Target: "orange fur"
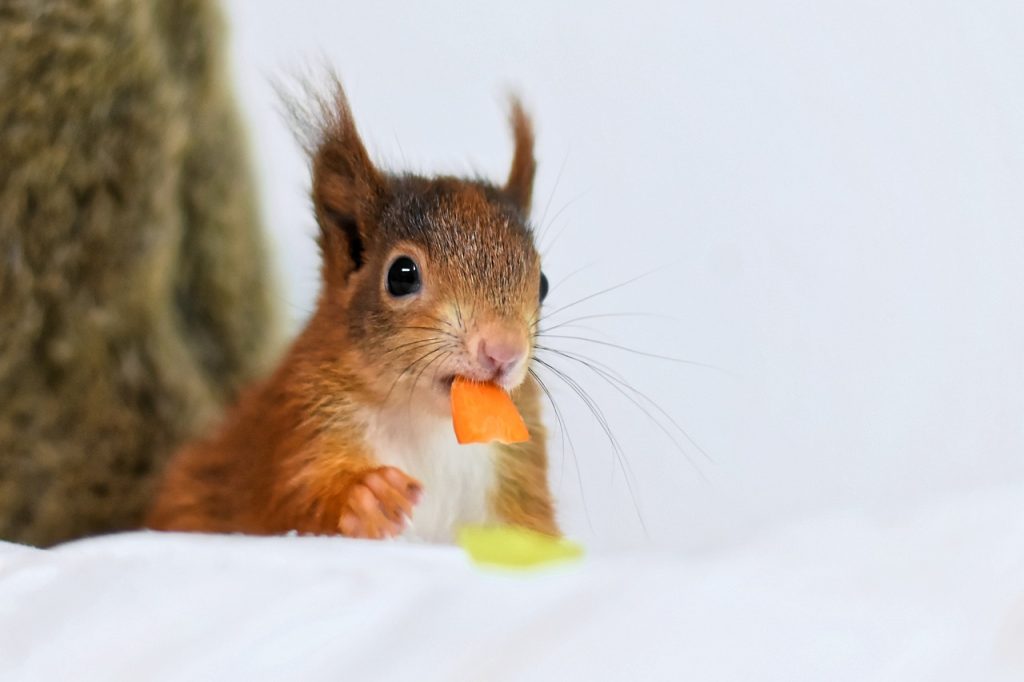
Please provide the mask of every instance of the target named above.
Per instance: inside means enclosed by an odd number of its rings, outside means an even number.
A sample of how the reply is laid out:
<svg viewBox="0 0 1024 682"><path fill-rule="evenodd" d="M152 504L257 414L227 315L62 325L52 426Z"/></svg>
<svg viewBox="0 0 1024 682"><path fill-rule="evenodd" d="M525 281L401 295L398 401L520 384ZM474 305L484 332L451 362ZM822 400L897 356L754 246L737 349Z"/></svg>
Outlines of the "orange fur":
<svg viewBox="0 0 1024 682"><path fill-rule="evenodd" d="M447 375L474 371L466 340L487 324L503 324L531 334L538 312L540 264L526 220L535 166L531 126L519 103L513 103L512 120L516 149L507 184L499 188L480 181L384 174L374 168L357 134L340 86L332 100L320 102L318 137L311 142L314 205L320 228L323 287L313 316L272 376L246 393L212 436L189 445L170 462L147 520L147 527L166 530L276 534L288 532L384 537L395 516L418 499L418 482L391 471L396 487L381 490L384 470L367 437L367 416L401 408L438 417L444 409L443 388ZM493 461L496 483L488 502L495 519L558 534L547 478L546 432L541 421L540 390L531 377L519 377L512 394L531 432L530 442L500 447ZM425 291L412 302L390 300L384 290L382 276L395 253L414 255L424 270ZM429 362L423 357L433 348L445 351Z"/></svg>

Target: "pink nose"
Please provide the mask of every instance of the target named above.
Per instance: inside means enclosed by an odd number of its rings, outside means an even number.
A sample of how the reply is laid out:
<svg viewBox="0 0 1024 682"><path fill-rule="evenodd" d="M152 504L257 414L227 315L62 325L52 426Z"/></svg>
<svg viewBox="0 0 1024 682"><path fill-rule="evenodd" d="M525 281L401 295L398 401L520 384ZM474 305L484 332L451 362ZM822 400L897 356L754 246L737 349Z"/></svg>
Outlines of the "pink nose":
<svg viewBox="0 0 1024 682"><path fill-rule="evenodd" d="M525 357L527 350L527 344L520 334L502 327L493 326L481 329L475 339L475 349L476 360L481 370L490 375L497 377L505 376L515 368Z"/></svg>

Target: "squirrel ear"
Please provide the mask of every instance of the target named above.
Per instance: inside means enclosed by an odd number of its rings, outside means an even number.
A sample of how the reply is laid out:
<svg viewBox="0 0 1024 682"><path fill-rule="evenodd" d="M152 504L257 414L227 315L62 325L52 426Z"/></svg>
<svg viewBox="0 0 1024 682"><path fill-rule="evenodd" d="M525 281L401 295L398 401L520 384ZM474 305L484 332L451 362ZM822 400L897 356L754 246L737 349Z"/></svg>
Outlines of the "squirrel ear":
<svg viewBox="0 0 1024 682"><path fill-rule="evenodd" d="M335 79L333 98L320 100L320 118L318 139L312 151L312 197L321 233L320 240L326 274L339 275L343 278L363 265L367 236L367 217L384 184L382 176L373 164L359 136L344 91Z"/></svg>
<svg viewBox="0 0 1024 682"><path fill-rule="evenodd" d="M511 169L505 187L505 192L520 208L525 213L529 213L536 167L536 161L534 155L534 137L532 124L519 99L513 95L512 99L509 118L514 137L514 152Z"/></svg>

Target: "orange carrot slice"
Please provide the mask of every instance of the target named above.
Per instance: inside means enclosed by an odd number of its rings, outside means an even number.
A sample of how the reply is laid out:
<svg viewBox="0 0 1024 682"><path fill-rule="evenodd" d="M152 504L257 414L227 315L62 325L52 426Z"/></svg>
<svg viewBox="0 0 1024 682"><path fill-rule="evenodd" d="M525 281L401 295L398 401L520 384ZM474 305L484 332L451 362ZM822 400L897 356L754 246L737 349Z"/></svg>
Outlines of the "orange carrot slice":
<svg viewBox="0 0 1024 682"><path fill-rule="evenodd" d="M457 440L461 444L495 442L514 443L528 441L530 436L525 423L507 392L494 383L479 383L456 376L451 389L451 403L454 428Z"/></svg>

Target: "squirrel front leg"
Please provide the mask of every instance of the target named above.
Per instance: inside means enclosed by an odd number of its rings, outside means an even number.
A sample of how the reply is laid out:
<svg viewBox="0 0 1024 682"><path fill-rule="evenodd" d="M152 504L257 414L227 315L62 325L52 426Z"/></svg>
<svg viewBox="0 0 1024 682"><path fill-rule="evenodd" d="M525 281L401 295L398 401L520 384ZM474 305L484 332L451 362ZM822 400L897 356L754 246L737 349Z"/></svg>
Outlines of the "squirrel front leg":
<svg viewBox="0 0 1024 682"><path fill-rule="evenodd" d="M492 503L492 510L502 523L521 526L556 537L561 535L555 516L555 508L548 482L547 432L543 423L540 400L541 388L532 375L523 384L515 395L516 403L527 425L531 438L527 443L497 445L497 484Z"/></svg>
<svg viewBox="0 0 1024 682"><path fill-rule="evenodd" d="M542 444L530 442L522 444L498 446L499 453L497 470L498 480L492 503L493 511L502 523L521 526L549 535L557 537L561 535L555 516L555 511L547 480L546 452Z"/></svg>
<svg viewBox="0 0 1024 682"><path fill-rule="evenodd" d="M421 484L401 470L390 466L382 466L371 457L354 450L350 444L318 442L312 445L286 463L281 489L273 497L275 502L268 508L274 518L268 519L269 523L282 529L314 534L341 534L349 537L371 539L385 539L401 534L422 494Z"/></svg>

